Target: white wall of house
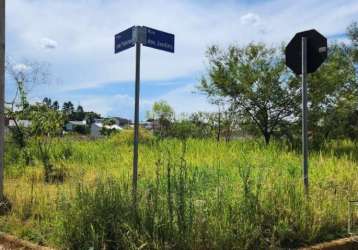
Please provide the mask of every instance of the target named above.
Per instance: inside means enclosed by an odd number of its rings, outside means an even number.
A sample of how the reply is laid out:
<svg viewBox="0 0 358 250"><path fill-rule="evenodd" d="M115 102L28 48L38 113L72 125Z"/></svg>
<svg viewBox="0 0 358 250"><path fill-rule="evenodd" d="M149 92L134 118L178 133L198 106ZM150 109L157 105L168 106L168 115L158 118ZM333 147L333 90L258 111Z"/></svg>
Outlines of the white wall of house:
<svg viewBox="0 0 358 250"><path fill-rule="evenodd" d="M85 120L83 121L70 121L66 124L65 125L66 131L72 131L74 130L76 126L86 126L86 124L87 124Z"/></svg>
<svg viewBox="0 0 358 250"><path fill-rule="evenodd" d="M102 127L101 125L103 124L99 123L92 123L91 125L90 132L90 136L94 138L97 138L101 136L101 131Z"/></svg>
<svg viewBox="0 0 358 250"><path fill-rule="evenodd" d="M90 136L93 138L97 138L102 137L101 133L102 127L103 129L103 124L98 122L96 122L91 124L90 132ZM110 129L122 130L122 128L120 126L116 125L106 125L105 128Z"/></svg>

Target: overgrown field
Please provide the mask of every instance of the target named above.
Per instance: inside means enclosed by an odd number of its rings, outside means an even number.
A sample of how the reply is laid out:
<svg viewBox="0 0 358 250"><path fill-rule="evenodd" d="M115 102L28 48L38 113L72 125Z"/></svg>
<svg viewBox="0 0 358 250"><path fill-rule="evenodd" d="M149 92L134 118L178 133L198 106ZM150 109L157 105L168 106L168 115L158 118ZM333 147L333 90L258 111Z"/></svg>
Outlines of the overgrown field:
<svg viewBox="0 0 358 250"><path fill-rule="evenodd" d="M309 173L310 181L309 197L304 197L300 155L282 145L273 143L269 146L253 140L240 140L218 143L213 140L190 139L186 141L168 139L159 141L147 135L140 147L139 190L139 200L137 208L133 207L131 198L132 150L130 134L123 133L114 137L95 141L69 138L54 139L51 149L51 161L58 180L51 184L44 182L43 166L36 158L36 145L31 145L24 151L19 151L9 143L6 149L5 193L12 205L12 211L0 218L0 230L43 244L65 249L158 249L275 249L279 247L296 247L340 237L346 235L348 200L358 198L358 146L351 142L335 142L325 146L324 151L311 153Z"/></svg>

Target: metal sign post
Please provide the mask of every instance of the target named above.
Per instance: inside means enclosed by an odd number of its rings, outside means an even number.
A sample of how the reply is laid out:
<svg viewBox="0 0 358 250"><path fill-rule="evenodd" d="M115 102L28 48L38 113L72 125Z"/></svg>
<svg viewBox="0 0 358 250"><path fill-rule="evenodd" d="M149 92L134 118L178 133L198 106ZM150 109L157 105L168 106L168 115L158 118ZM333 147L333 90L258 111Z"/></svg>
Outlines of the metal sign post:
<svg viewBox="0 0 358 250"><path fill-rule="evenodd" d="M115 53L118 53L134 46L136 47L136 57L135 80L135 101L134 124L134 131L133 154L133 166L132 187L133 203L136 204L137 200L137 192L138 170L138 155L139 133L139 111L140 89L140 63L141 43L145 46L169 52L174 53L174 35L172 34L150 28L143 26L133 26L120 33L115 36Z"/></svg>
<svg viewBox="0 0 358 250"><path fill-rule="evenodd" d="M132 186L133 200L136 201L137 199L136 195L137 193L137 187L138 165L138 154L139 132L139 109L140 87L140 60L141 44L138 42L136 42L136 59L135 80L135 105L134 126L134 137L133 158L133 167Z"/></svg>
<svg viewBox="0 0 358 250"><path fill-rule="evenodd" d="M302 141L303 163L303 167L304 185L304 189L306 194L308 194L308 126L307 128L308 122L308 118L307 97L307 39L306 37L302 37Z"/></svg>
<svg viewBox="0 0 358 250"><path fill-rule="evenodd" d="M0 65L1 63L0 70L0 202L4 197L4 186L3 182L4 164L4 150L5 142L4 144L5 114L5 109L4 105L5 101L5 64L5 0L0 0Z"/></svg>
<svg viewBox="0 0 358 250"><path fill-rule="evenodd" d="M313 29L297 33L289 43L285 49L286 65L298 75L301 74L302 80L302 150L303 158L302 162L303 168L304 192L308 195L308 187L309 183L308 174L308 111L307 103L308 101L307 86L307 75L316 71L321 64L323 63L327 56L327 39L314 29Z"/></svg>

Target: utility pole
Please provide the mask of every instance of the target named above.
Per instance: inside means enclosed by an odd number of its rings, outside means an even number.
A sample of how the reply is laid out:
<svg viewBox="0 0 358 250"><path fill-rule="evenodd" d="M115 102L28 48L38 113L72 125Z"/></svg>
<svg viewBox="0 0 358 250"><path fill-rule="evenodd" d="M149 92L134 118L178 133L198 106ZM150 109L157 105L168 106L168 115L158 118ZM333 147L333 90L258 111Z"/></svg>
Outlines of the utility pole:
<svg viewBox="0 0 358 250"><path fill-rule="evenodd" d="M5 105L4 107L5 99L5 43L5 0L0 0L0 57L0 62L1 66L0 67L0 200L3 200L4 196L4 186L3 182L4 168L4 145L5 145L4 141L5 117Z"/></svg>

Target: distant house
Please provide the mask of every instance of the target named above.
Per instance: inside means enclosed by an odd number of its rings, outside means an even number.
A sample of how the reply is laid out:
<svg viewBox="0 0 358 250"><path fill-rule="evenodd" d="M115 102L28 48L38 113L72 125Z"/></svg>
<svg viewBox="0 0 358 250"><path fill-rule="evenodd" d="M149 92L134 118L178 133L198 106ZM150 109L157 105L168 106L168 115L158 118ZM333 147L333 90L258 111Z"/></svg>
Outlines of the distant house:
<svg viewBox="0 0 358 250"><path fill-rule="evenodd" d="M117 117L112 117L111 120L112 118L115 122L115 124L121 127L128 126L131 124L131 120L125 118Z"/></svg>
<svg viewBox="0 0 358 250"><path fill-rule="evenodd" d="M73 131L77 128L75 127L85 127L87 124L85 120L83 121L69 121L65 126L65 130L68 131Z"/></svg>
<svg viewBox="0 0 358 250"><path fill-rule="evenodd" d="M156 130L160 128L159 120L149 119L147 121L140 124L140 125L149 130Z"/></svg>
<svg viewBox="0 0 358 250"><path fill-rule="evenodd" d="M97 138L102 137L102 133L101 132L103 128L109 129L110 130L115 129L113 130L118 130L118 131L122 130L122 127L118 126L117 124L111 125L103 125L103 123L98 120L96 120L98 121L91 124L90 132L90 136L93 138Z"/></svg>
<svg viewBox="0 0 358 250"><path fill-rule="evenodd" d="M9 127L15 127L17 123L18 127L19 126L27 128L31 126L32 122L31 124L31 121L27 120L19 120L15 122L14 120L10 119L9 119L7 124L5 124Z"/></svg>
<svg viewBox="0 0 358 250"><path fill-rule="evenodd" d="M25 127L26 128L30 127L32 123L30 122L32 121L26 120L18 120L15 122L14 120L7 118L5 118L5 134L9 133L10 130L9 129L16 127L16 124L21 127Z"/></svg>

